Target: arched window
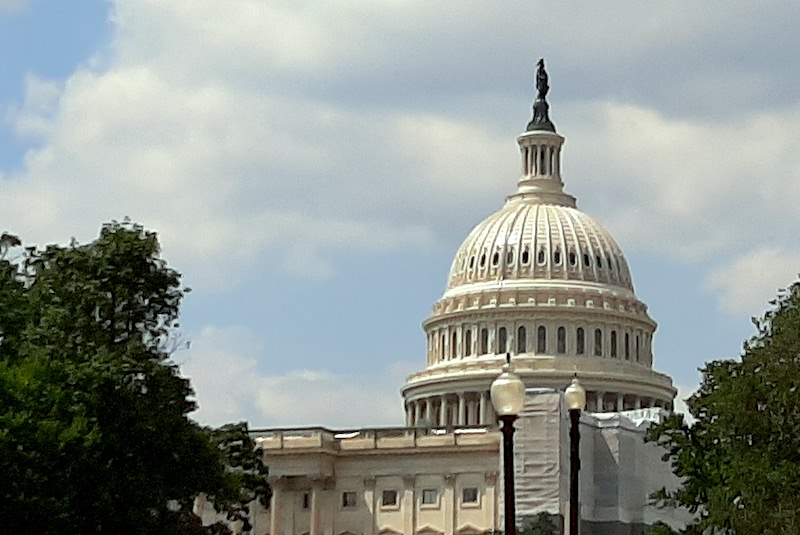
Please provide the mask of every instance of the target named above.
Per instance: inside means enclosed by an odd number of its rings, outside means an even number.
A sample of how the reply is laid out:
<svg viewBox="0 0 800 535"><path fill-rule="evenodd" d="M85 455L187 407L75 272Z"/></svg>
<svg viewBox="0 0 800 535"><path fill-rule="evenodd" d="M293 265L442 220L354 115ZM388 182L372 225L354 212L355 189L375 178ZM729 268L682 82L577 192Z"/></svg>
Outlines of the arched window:
<svg viewBox="0 0 800 535"><path fill-rule="evenodd" d="M465 335L464 350L465 356L472 356L472 330L468 328Z"/></svg>
<svg viewBox="0 0 800 535"><path fill-rule="evenodd" d="M625 359L628 360L630 359L630 338L629 333L625 333L624 341L624 345Z"/></svg>
<svg viewBox="0 0 800 535"><path fill-rule="evenodd" d="M526 336L527 338L526 328L523 326L519 326L517 332L517 353L520 354L527 352L527 343Z"/></svg>
<svg viewBox="0 0 800 535"><path fill-rule="evenodd" d="M451 349L450 353L451 355L451 359L455 359L457 356L457 332L453 331L451 338Z"/></svg>
<svg viewBox="0 0 800 535"><path fill-rule="evenodd" d="M576 354L581 355L585 353L585 333L583 328L579 327L576 332Z"/></svg>
<svg viewBox="0 0 800 535"><path fill-rule="evenodd" d="M544 326L539 326L537 330L537 353L542 354L547 353L546 329Z"/></svg>
<svg viewBox="0 0 800 535"><path fill-rule="evenodd" d="M488 328L482 328L480 332L480 350L479 354L483 355L488 354Z"/></svg>
<svg viewBox="0 0 800 535"><path fill-rule="evenodd" d="M599 329L595 329L594 336L594 356L603 356L603 340L602 331Z"/></svg>
<svg viewBox="0 0 800 535"><path fill-rule="evenodd" d="M501 354L507 352L507 331L505 327L499 327L497 335L497 341L496 354Z"/></svg>
<svg viewBox="0 0 800 535"><path fill-rule="evenodd" d="M611 357L616 358L617 356L617 332L614 330L612 330L611 335L610 343L611 347L610 349L611 353Z"/></svg>
<svg viewBox="0 0 800 535"><path fill-rule="evenodd" d="M566 328L562 326L557 329L557 350L558 354L566 354Z"/></svg>

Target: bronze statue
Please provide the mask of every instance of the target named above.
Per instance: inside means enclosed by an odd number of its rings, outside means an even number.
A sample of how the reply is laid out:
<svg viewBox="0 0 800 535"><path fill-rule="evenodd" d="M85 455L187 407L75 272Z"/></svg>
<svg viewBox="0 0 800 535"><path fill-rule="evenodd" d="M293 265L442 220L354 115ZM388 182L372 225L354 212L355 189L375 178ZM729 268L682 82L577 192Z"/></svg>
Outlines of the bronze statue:
<svg viewBox="0 0 800 535"><path fill-rule="evenodd" d="M549 106L546 100L546 96L549 90L548 75L545 69L544 60L540 59L537 64L536 83L537 95L533 105L533 117L527 127L527 131L532 131L541 130L555 132L555 127L549 118Z"/></svg>
<svg viewBox="0 0 800 535"><path fill-rule="evenodd" d="M537 65L536 80L537 96L537 100L545 100L549 89L547 72L546 72L543 59L539 59Z"/></svg>

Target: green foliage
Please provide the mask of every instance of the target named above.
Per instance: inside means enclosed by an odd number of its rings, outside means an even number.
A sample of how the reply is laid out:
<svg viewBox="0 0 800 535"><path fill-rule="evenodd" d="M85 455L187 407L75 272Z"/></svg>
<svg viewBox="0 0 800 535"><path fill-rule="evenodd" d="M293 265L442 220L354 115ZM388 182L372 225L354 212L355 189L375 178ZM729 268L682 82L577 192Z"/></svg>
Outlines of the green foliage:
<svg viewBox="0 0 800 535"><path fill-rule="evenodd" d="M560 532L559 526L560 522L558 515L554 515L546 512L540 512L535 517L525 520L517 530L517 535L558 535Z"/></svg>
<svg viewBox="0 0 800 535"><path fill-rule="evenodd" d="M666 524L662 522L657 522L649 527L644 533L644 535L677 535L678 532L675 531Z"/></svg>
<svg viewBox="0 0 800 535"><path fill-rule="evenodd" d="M665 458L671 460L674 472L683 479L683 484L674 492L661 491L654 497L664 506L686 506L700 517L685 533L702 533L709 527L717 533L750 534L800 533L800 380L800 280L781 293L762 318L754 320L759 333L746 342L741 360L711 361L703 368L700 388L687 402L690 412L697 422L689 426L680 415L674 415L649 431L648 439L659 443L668 450Z"/></svg>
<svg viewBox="0 0 800 535"><path fill-rule="evenodd" d="M203 528L192 512L193 498L202 491L232 518L243 518L247 501L267 499L266 470L244 424L229 425L217 430L200 427L186 416L196 408L190 384L169 359L169 343L177 325L180 302L188 290L180 286L180 275L160 259L156 235L133 223L104 224L98 239L88 245L49 246L43 250L29 248L9 260L9 253L20 246L19 240L5 233L0 240L0 475L0 517L8 532L69 533L219 533L223 527Z"/></svg>

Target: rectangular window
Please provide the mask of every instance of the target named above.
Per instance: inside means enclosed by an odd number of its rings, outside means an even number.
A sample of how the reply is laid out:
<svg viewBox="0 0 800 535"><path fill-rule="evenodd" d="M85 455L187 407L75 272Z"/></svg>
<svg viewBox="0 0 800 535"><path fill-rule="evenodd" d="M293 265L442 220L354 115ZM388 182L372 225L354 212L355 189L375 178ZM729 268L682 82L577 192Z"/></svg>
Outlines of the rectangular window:
<svg viewBox="0 0 800 535"><path fill-rule="evenodd" d="M342 507L349 508L356 507L357 503L357 496L356 492L342 492Z"/></svg>
<svg viewBox="0 0 800 535"><path fill-rule="evenodd" d="M381 499L382 506L396 506L398 499L398 494L396 490L384 490L382 493L382 501Z"/></svg>
<svg viewBox="0 0 800 535"><path fill-rule="evenodd" d="M467 487L462 489L462 503L467 504L474 504L478 503L478 488L474 487Z"/></svg>
<svg viewBox="0 0 800 535"><path fill-rule="evenodd" d="M422 492L422 505L432 505L437 503L438 494L436 489L424 489Z"/></svg>

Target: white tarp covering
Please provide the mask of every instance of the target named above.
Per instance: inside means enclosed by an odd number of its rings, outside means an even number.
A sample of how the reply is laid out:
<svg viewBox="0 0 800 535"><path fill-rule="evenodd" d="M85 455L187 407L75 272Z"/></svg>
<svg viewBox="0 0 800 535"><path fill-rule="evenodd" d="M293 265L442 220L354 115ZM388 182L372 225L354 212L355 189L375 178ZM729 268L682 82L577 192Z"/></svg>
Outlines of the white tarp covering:
<svg viewBox="0 0 800 535"><path fill-rule="evenodd" d="M656 408L603 414L583 413L581 419L581 461L580 484L581 517L585 523L582 533L630 533L631 525L651 524L660 520L681 528L691 517L685 510L658 509L650 505L649 495L663 487L674 488L678 482L667 463L661 460L663 450L654 444L644 442L645 431L653 422L661 420L666 413ZM547 389L528 389L523 412L516 424L515 443L515 467L516 507L518 518L528 517L543 511L568 517L569 487L569 420L562 393Z"/></svg>

